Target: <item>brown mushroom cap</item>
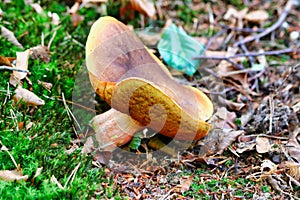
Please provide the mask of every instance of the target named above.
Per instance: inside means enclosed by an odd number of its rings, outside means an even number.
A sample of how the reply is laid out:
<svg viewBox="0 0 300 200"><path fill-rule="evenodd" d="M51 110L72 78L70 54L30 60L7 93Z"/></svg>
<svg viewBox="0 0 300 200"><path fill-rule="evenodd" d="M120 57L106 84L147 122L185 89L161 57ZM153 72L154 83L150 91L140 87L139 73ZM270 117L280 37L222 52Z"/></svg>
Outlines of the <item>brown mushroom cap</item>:
<svg viewBox="0 0 300 200"><path fill-rule="evenodd" d="M199 139L205 136L209 132L210 125L205 122L213 113L213 107L212 103L207 96L198 89L181 85L173 80L170 74L166 68L143 44L136 35L123 24L117 20L111 17L101 17L92 27L86 45L86 59L92 85L96 92L113 108L130 116L140 124L149 127L162 134L171 137L176 137L177 139L192 140Z"/></svg>

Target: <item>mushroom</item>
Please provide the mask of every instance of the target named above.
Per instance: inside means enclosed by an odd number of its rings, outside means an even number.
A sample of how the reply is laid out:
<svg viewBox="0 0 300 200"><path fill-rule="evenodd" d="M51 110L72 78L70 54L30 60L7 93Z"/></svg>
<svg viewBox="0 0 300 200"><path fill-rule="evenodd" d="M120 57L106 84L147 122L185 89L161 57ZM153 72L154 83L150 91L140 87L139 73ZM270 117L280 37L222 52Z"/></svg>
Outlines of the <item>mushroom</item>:
<svg viewBox="0 0 300 200"><path fill-rule="evenodd" d="M112 17L102 17L93 24L88 37L86 45L86 63L91 83L97 94L111 106L111 110L94 117L91 122L95 132L94 142L98 143L99 147L105 150L111 150L128 142L136 132L146 127L148 127L161 134L170 137L182 140L198 140L206 136L211 126L205 121L209 119L213 112L213 107L212 103L206 95L196 88L182 85L173 80L171 75L168 70L159 59L148 50L134 33L124 24Z"/></svg>

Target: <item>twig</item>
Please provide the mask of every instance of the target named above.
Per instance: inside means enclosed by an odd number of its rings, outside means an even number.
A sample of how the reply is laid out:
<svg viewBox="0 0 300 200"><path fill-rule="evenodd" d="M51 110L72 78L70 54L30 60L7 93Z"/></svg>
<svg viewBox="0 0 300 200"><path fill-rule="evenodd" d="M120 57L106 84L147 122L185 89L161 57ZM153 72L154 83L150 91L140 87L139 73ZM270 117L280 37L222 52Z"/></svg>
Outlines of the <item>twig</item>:
<svg viewBox="0 0 300 200"><path fill-rule="evenodd" d="M273 117L274 115L274 108L275 110L274 105L275 107L273 99L273 95L270 95L269 100L270 111L269 120L269 133L272 133Z"/></svg>
<svg viewBox="0 0 300 200"><path fill-rule="evenodd" d="M243 51L247 54L250 53L247 48L245 44L242 44L241 47ZM253 66L255 61L254 57L253 56L249 56L248 58L250 62L251 66ZM242 41L242 38L241 39Z"/></svg>
<svg viewBox="0 0 300 200"><path fill-rule="evenodd" d="M223 30L225 29L221 30L214 35L214 36L210 38L206 46L205 45L205 50L209 49L214 40L218 37L224 33L225 33L225 30Z"/></svg>
<svg viewBox="0 0 300 200"><path fill-rule="evenodd" d="M278 19L272 26L268 28L264 31L258 34L251 37L245 39L234 44L234 47L236 47L242 44L244 44L252 41L257 40L267 35L275 30L279 27L281 26L281 25L285 20L294 3L294 0L288 0L288 1L285 6L282 13Z"/></svg>
<svg viewBox="0 0 300 200"><path fill-rule="evenodd" d="M262 32L266 30L262 28L255 29L249 28L241 28L226 26L228 25L217 24L217 25L226 30L231 30L236 32L240 32L249 33Z"/></svg>
<svg viewBox="0 0 300 200"><path fill-rule="evenodd" d="M27 70L15 68L7 66L0 66L0 70L8 70L21 72L28 73L30 72Z"/></svg>
<svg viewBox="0 0 300 200"><path fill-rule="evenodd" d="M257 52L251 52L242 54L238 54L231 56L208 56L202 55L194 57L193 59L204 59L221 60L225 60L237 58L242 57L248 57L250 56L255 57L265 55L265 56L270 55L277 55L289 53L294 52L300 52L300 49L287 48L287 49L278 50L262 52L261 53Z"/></svg>

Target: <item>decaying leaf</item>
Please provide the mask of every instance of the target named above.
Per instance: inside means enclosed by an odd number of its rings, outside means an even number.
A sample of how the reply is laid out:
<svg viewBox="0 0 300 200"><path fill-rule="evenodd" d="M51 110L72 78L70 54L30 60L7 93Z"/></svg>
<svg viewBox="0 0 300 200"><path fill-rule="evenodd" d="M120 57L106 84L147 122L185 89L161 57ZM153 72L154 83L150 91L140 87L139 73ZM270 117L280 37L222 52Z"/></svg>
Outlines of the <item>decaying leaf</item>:
<svg viewBox="0 0 300 200"><path fill-rule="evenodd" d="M46 89L49 91L50 91L53 85L54 84L50 83L38 80L38 84L40 84Z"/></svg>
<svg viewBox="0 0 300 200"><path fill-rule="evenodd" d="M133 9L146 15L151 18L155 19L156 10L155 9L154 4L152 0L130 0L131 5Z"/></svg>
<svg viewBox="0 0 300 200"><path fill-rule="evenodd" d="M10 61L7 57L3 56L0 55L0 65L11 66L12 66Z"/></svg>
<svg viewBox="0 0 300 200"><path fill-rule="evenodd" d="M200 142L201 144L200 153L200 157L203 157L209 155L216 154L216 153L220 154L227 148L235 141L237 137L245 133L245 131L239 130L235 130L230 128L218 129L220 128L215 128L210 131L210 132L204 139L204 140Z"/></svg>
<svg viewBox="0 0 300 200"><path fill-rule="evenodd" d="M188 176L190 177L186 178L181 177L180 182L180 187L179 185L181 193L183 193L187 191L187 189L188 191L193 181L194 176L193 178L193 176Z"/></svg>
<svg viewBox="0 0 300 200"><path fill-rule="evenodd" d="M21 45L15 36L14 33L9 30L3 26L1 26L1 35L14 45L22 49L23 49L22 43Z"/></svg>
<svg viewBox="0 0 300 200"><path fill-rule="evenodd" d="M33 178L35 178L41 174L43 167L39 167L39 169L38 167Z"/></svg>
<svg viewBox="0 0 300 200"><path fill-rule="evenodd" d="M22 81L16 77L15 76L13 73L10 75L10 79L9 82L12 86L17 87L18 86L22 86Z"/></svg>
<svg viewBox="0 0 300 200"><path fill-rule="evenodd" d="M288 142L286 146L286 148L290 156L294 159L299 163L300 163L300 132L300 128L298 127L297 129L290 134Z"/></svg>
<svg viewBox="0 0 300 200"><path fill-rule="evenodd" d="M235 8L230 6L227 11L223 17L226 20L232 20L234 18L244 18L244 17L248 11L248 8L244 8L243 10L239 11Z"/></svg>
<svg viewBox="0 0 300 200"><path fill-rule="evenodd" d="M295 162L290 161L286 161L281 164L280 163L280 168L284 168L286 169L286 173L287 173L295 179L299 181L300 181L300 164Z"/></svg>
<svg viewBox="0 0 300 200"><path fill-rule="evenodd" d="M218 128L223 129L229 129L236 128L235 122L236 116L237 115L233 112L229 112L225 107L220 107L222 108L218 108L216 113L215 113L211 119L212 122L216 124L214 125Z"/></svg>
<svg viewBox="0 0 300 200"><path fill-rule="evenodd" d="M25 0L25 4L29 5L30 6L39 14L41 14L43 11L43 9L40 5L40 4L32 2L34 1L32 0Z"/></svg>
<svg viewBox="0 0 300 200"><path fill-rule="evenodd" d="M60 21L60 18L58 14L57 13L53 13L49 11L48 13L48 17L52 18L51 19L52 24L57 25L59 25Z"/></svg>
<svg viewBox="0 0 300 200"><path fill-rule="evenodd" d="M194 60L193 57L198 56L203 54L204 50L204 45L200 43L192 37L187 34L181 27L178 27L173 23L167 27L164 31L160 40L157 47L159 52L163 59L167 64L175 69L183 72L190 76L192 76L197 70L198 65L200 64L200 60Z"/></svg>
<svg viewBox="0 0 300 200"><path fill-rule="evenodd" d="M1 171L0 172L0 179L7 181L19 181L24 180L25 182L28 178L28 175L22 175L22 173L20 171L16 170L3 170Z"/></svg>
<svg viewBox="0 0 300 200"><path fill-rule="evenodd" d="M256 151L259 153L266 153L270 151L271 147L271 145L268 138L264 137L259 137L259 135L256 139Z"/></svg>
<svg viewBox="0 0 300 200"><path fill-rule="evenodd" d="M234 102L226 99L221 96L218 97L219 102L226 106L228 109L238 111L240 110L246 106L246 104L242 103Z"/></svg>
<svg viewBox="0 0 300 200"><path fill-rule="evenodd" d="M38 96L26 89L19 87L15 90L15 95L13 97L14 100L17 101L23 100L25 102L29 105L37 106L45 104L43 100L38 97Z"/></svg>
<svg viewBox="0 0 300 200"><path fill-rule="evenodd" d="M27 51L21 52L16 52L17 57L16 60L16 64L15 68L18 69L24 70L28 70L28 61L31 51L30 49L25 50ZM27 76L27 73L23 72L15 71L13 71L13 75L18 79L21 80Z"/></svg>
<svg viewBox="0 0 300 200"><path fill-rule="evenodd" d="M265 21L269 18L268 13L264 10L255 10L257 11L253 11L246 14L244 18L245 19L250 22L261 22Z"/></svg>
<svg viewBox="0 0 300 200"><path fill-rule="evenodd" d="M39 59L44 62L46 63L50 62L50 52L48 47L46 46L38 45L38 46L31 48L32 52L32 55L31 55L33 59Z"/></svg>
<svg viewBox="0 0 300 200"><path fill-rule="evenodd" d="M58 181L54 175L52 175L50 180L52 180L50 181L58 186L58 188L63 189L64 189L64 188L60 182Z"/></svg>

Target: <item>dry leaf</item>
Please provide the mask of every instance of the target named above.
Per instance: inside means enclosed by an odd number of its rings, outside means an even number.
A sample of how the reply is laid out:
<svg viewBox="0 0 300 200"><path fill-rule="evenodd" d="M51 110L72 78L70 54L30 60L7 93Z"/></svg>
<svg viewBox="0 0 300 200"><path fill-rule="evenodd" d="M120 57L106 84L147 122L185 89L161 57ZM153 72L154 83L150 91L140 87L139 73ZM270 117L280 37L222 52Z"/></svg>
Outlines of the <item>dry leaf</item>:
<svg viewBox="0 0 300 200"><path fill-rule="evenodd" d="M49 91L50 91L53 85L52 83L45 82L38 80L38 84L40 84L46 89Z"/></svg>
<svg viewBox="0 0 300 200"><path fill-rule="evenodd" d="M184 179L182 176L180 179L180 189L181 193L183 193L187 191L188 190L189 190L191 183L192 185L193 180L193 176L188 177L187 179Z"/></svg>
<svg viewBox="0 0 300 200"><path fill-rule="evenodd" d="M57 25L59 25L60 21L60 18L57 13L53 13L49 11L48 14L48 18L49 16L52 20L52 24Z"/></svg>
<svg viewBox="0 0 300 200"><path fill-rule="evenodd" d="M229 129L236 128L235 122L234 124L236 118L236 114L234 112L230 112L224 107L220 107L222 108L218 108L216 113L214 115L211 120L212 121L215 123L216 127L220 128L221 129Z"/></svg>
<svg viewBox="0 0 300 200"><path fill-rule="evenodd" d="M219 63L218 68L218 72L219 76L224 77L229 77L237 81L242 84L243 88L249 88L248 78L247 77L247 73L243 72L236 73L236 72L238 69L230 63L225 60L223 60ZM229 47L227 51L226 56L231 56L235 55L238 49L239 48L235 48ZM238 59L232 59L232 61L236 62L236 63L242 59L240 58L236 58Z"/></svg>
<svg viewBox="0 0 300 200"><path fill-rule="evenodd" d="M292 106L293 111L296 113L300 111L300 101L298 102Z"/></svg>
<svg viewBox="0 0 300 200"><path fill-rule="evenodd" d="M201 154L200 157L201 157L218 153L220 154L227 148L235 141L237 137L245 133L244 131L240 130L237 131L232 129L222 129L224 130L218 129L213 129L202 142L203 143L200 150Z"/></svg>
<svg viewBox="0 0 300 200"><path fill-rule="evenodd" d="M14 100L17 101L21 100L21 99L27 103L29 105L39 106L40 105L44 105L44 101L38 97L38 96L26 89L19 87L15 90L15 95L13 97Z"/></svg>
<svg viewBox="0 0 300 200"><path fill-rule="evenodd" d="M270 148L271 150L271 145L268 138L264 137L259 137L259 135L256 139L256 151L259 153L265 153L269 152Z"/></svg>
<svg viewBox="0 0 300 200"><path fill-rule="evenodd" d="M264 10L258 10L250 12L249 13L245 15L244 19L245 19L250 22L261 22L265 21L269 18L268 13Z"/></svg>
<svg viewBox="0 0 300 200"><path fill-rule="evenodd" d="M58 187L58 188L63 189L65 188L61 185L61 184L56 178L54 175L52 175L50 181L51 179L51 182L56 184Z"/></svg>
<svg viewBox="0 0 300 200"><path fill-rule="evenodd" d="M39 14L41 14L43 12L43 8L37 3L34 3L33 0L25 0L25 4L30 6Z"/></svg>
<svg viewBox="0 0 300 200"><path fill-rule="evenodd" d="M231 110L239 111L240 110L245 107L246 104L242 103L239 103L231 101L226 99L221 96L219 96L218 99L220 103L225 105L225 106Z"/></svg>
<svg viewBox="0 0 300 200"><path fill-rule="evenodd" d="M261 166L261 172L267 172L275 170L277 167L277 165L271 161L267 159L265 160L263 160Z"/></svg>
<svg viewBox="0 0 300 200"><path fill-rule="evenodd" d="M31 48L32 52L32 55L31 55L33 59L39 59L44 62L46 63L50 62L50 52L48 47L46 46L38 45L38 46Z"/></svg>
<svg viewBox="0 0 300 200"><path fill-rule="evenodd" d="M0 55L0 65L11 66L12 66L10 61L7 57L3 56Z"/></svg>
<svg viewBox="0 0 300 200"><path fill-rule="evenodd" d="M85 143L84 144L83 148L81 152L84 153L90 153L94 151L95 150L92 137L88 137Z"/></svg>
<svg viewBox="0 0 300 200"><path fill-rule="evenodd" d="M97 160L99 163L104 164L108 164L112 157L112 152L110 151L96 151L96 154L94 156Z"/></svg>
<svg viewBox="0 0 300 200"><path fill-rule="evenodd" d="M105 3L108 1L106 0L83 0L82 2L83 4L92 3Z"/></svg>
<svg viewBox="0 0 300 200"><path fill-rule="evenodd" d="M39 167L39 169L38 167L34 176L33 179L40 175L42 171L43 167Z"/></svg>
<svg viewBox="0 0 300 200"><path fill-rule="evenodd" d="M22 49L23 49L23 47L19 42L15 36L14 33L9 30L3 26L1 26L1 35L14 45Z"/></svg>
<svg viewBox="0 0 300 200"><path fill-rule="evenodd" d="M298 128L290 134L288 142L286 145L286 148L290 156L296 160L297 160L298 163L300 163L300 142L299 144L300 138L300 128Z"/></svg>
<svg viewBox="0 0 300 200"><path fill-rule="evenodd" d="M31 51L30 49L25 50L27 51L21 52L16 52L17 57L16 60L16 64L15 68L18 69L24 70L28 70L28 61ZM27 76L27 73L25 72L13 71L13 75L18 79L21 80Z"/></svg>
<svg viewBox="0 0 300 200"><path fill-rule="evenodd" d="M15 87L17 87L17 85L22 86L22 84L21 80L16 77L15 76L13 73L10 75L10 78L9 83Z"/></svg>
<svg viewBox="0 0 300 200"><path fill-rule="evenodd" d="M218 137L219 143L217 149L219 154L222 154L224 150L230 146L236 139L239 136L245 133L245 131L241 130L237 130L229 129L231 130L226 129L228 130L223 130L223 131L219 138Z"/></svg>
<svg viewBox="0 0 300 200"><path fill-rule="evenodd" d="M84 16L81 15L77 13L73 13L75 14L71 14L71 17L72 25L75 27L82 21L84 20Z"/></svg>
<svg viewBox="0 0 300 200"><path fill-rule="evenodd" d="M239 19L240 19L244 18L247 12L248 12L248 8L244 8L244 9L239 11L233 7L230 7L225 14L223 18L226 20L231 20L231 21L236 18Z"/></svg>
<svg viewBox="0 0 300 200"><path fill-rule="evenodd" d="M35 124L32 122L30 122L26 124L25 129L28 130Z"/></svg>
<svg viewBox="0 0 300 200"><path fill-rule="evenodd" d="M138 10L137 11L142 13L153 19L155 19L156 10L155 9L154 2L153 4L152 0L130 0L131 5L134 10Z"/></svg>
<svg viewBox="0 0 300 200"><path fill-rule="evenodd" d="M19 181L24 180L25 182L28 178L28 175L24 175L24 177L21 172L17 170L3 170L1 171L0 172L0 179L7 181Z"/></svg>

